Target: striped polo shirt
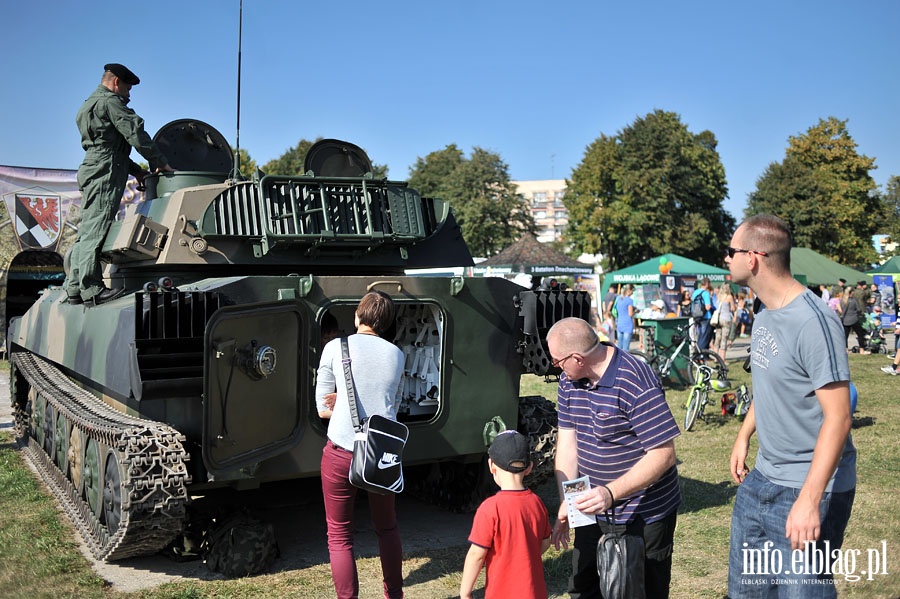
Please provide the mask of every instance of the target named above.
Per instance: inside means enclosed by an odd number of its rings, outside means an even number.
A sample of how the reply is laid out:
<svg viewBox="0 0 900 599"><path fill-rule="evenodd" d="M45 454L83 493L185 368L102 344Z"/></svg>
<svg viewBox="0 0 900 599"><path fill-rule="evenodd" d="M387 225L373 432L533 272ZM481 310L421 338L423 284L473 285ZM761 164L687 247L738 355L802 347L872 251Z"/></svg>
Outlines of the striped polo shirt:
<svg viewBox="0 0 900 599"><path fill-rule="evenodd" d="M657 447L679 436L680 431L668 406L658 378L645 363L609 344L603 344L612 352L611 361L601 380L593 386L583 381L570 381L564 372L560 377L558 397L559 428L574 429L576 433L579 475L587 475L593 486L606 484L620 477L645 455L647 450ZM680 503L677 469L674 465L657 482L632 496L618 499L615 511L616 523L623 524L631 521L637 513L649 524L670 515Z"/></svg>

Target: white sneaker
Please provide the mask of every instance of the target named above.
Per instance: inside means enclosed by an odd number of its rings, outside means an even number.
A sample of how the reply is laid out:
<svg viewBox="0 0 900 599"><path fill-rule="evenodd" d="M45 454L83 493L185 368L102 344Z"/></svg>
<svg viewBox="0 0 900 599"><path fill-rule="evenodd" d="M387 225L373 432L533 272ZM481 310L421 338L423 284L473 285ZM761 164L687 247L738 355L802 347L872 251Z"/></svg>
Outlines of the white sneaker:
<svg viewBox="0 0 900 599"><path fill-rule="evenodd" d="M879 369L883 372L895 376L899 374L892 366L886 366Z"/></svg>

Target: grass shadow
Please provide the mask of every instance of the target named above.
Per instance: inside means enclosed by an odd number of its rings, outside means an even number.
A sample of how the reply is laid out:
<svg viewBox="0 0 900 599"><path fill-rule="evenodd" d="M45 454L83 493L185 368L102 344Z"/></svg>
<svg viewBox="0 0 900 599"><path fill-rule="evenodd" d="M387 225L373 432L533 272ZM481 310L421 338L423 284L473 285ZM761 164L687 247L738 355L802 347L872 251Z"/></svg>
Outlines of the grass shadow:
<svg viewBox="0 0 900 599"><path fill-rule="evenodd" d="M734 416L730 415L722 415L719 413L705 413L702 418L698 418L698 421L703 422L706 426L720 428L727 425L733 420Z"/></svg>
<svg viewBox="0 0 900 599"><path fill-rule="evenodd" d="M857 429L866 427L873 426L877 423L877 418L872 416L864 416L860 417L853 417L851 425L853 429Z"/></svg>
<svg viewBox="0 0 900 599"><path fill-rule="evenodd" d="M404 560L410 561L420 558L425 558L422 564L409 572L404 579L404 587L406 588L444 578L449 573L458 571L464 562L469 545L460 546L408 553L404 553ZM484 597L483 589L474 591L473 597ZM447 597L458 597L458 593L454 590L448 592Z"/></svg>
<svg viewBox="0 0 900 599"><path fill-rule="evenodd" d="M682 502L679 508L679 514L698 512L709 508L727 505L732 502L738 487L729 481L722 481L714 483L689 478L681 476L679 479L682 496Z"/></svg>

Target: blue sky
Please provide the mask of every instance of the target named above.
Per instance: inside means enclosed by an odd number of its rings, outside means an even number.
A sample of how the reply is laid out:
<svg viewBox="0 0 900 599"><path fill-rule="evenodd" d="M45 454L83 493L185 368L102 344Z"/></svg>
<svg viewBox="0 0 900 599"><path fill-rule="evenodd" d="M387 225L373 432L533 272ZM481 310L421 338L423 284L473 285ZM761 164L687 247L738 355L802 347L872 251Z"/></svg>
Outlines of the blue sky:
<svg viewBox="0 0 900 599"><path fill-rule="evenodd" d="M882 186L891 175L900 175L900 35L900 1L864 1L648 2L460 0L453 2L244 0L243 21L240 144L261 165L305 138L332 137L362 145L375 163L388 165L390 178L405 179L415 160L454 142L468 154L475 145L500 154L514 179L566 178L582 159L586 146L602 134L612 135L654 109L676 112L693 133L708 129L716 135L729 187L725 208L740 219L748 195L769 163L782 160L789 136L800 134L828 115L846 120L859 152L876 159L875 181ZM0 55L0 164L76 169L83 156L73 118L80 104L94 90L106 62L123 62L143 79L133 91L131 105L145 120L150 134L169 121L188 117L208 122L235 145L237 80L238 0L196 0L141 2L37 0L4 3Z"/></svg>

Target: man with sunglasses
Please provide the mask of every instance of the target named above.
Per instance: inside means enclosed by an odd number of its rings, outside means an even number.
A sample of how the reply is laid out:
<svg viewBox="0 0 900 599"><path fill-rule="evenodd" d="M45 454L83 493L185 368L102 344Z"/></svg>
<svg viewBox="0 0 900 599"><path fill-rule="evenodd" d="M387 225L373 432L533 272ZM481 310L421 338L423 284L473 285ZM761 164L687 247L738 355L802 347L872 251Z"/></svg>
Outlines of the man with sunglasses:
<svg viewBox="0 0 900 599"><path fill-rule="evenodd" d="M587 475L592 488L577 500L575 506L583 513L597 517L598 524L577 527L575 531L572 574L568 591L573 599L601 599L596 561L597 541L613 527L643 537L645 545L644 566L645 595L649 598L668 598L671 575L672 552L676 515L680 500L674 441L680 432L668 406L658 378L648 365L611 344L599 342L589 323L579 318L565 318L554 324L546 336L553 365L561 369L558 396L559 425L555 467L561 501L551 538L557 549L568 546L569 528L567 508L563 499L562 482ZM607 513L614 524L606 523Z"/></svg>
<svg viewBox="0 0 900 599"><path fill-rule="evenodd" d="M842 326L836 315L820 298L793 278L790 269L791 234L785 222L772 215L755 215L740 225L733 235L726 260L733 282L750 287L766 307L756 317L751 338L753 401L734 444L730 459L731 474L738 486L732 518L728 587L729 597L836 597L827 555L840 549L853 502L856 483L856 452L850 435L851 423L849 369ZM763 551L784 561L780 573L763 572L752 563ZM746 466L751 436L756 433L759 447L753 471Z"/></svg>

